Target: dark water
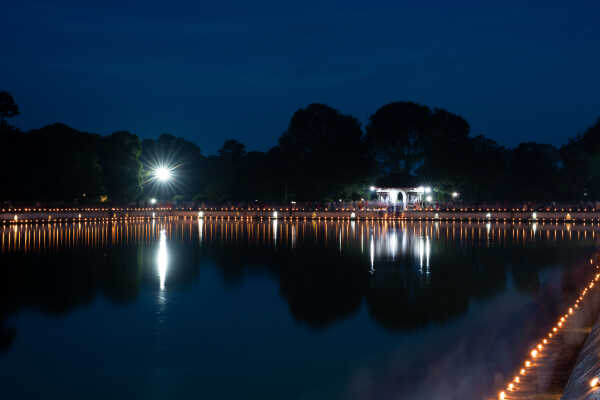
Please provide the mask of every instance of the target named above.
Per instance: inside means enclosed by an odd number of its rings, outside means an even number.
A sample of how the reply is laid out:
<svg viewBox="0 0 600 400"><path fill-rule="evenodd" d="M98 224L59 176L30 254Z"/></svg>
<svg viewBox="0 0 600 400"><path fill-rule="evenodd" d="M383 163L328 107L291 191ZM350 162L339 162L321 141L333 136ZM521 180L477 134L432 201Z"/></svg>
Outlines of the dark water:
<svg viewBox="0 0 600 400"><path fill-rule="evenodd" d="M156 222L20 226L0 228L0 394L7 399L205 398L210 399L472 399L492 392L512 373L532 340L543 334L590 273L589 259L597 247L598 227L561 225L358 222L186 222Z"/></svg>

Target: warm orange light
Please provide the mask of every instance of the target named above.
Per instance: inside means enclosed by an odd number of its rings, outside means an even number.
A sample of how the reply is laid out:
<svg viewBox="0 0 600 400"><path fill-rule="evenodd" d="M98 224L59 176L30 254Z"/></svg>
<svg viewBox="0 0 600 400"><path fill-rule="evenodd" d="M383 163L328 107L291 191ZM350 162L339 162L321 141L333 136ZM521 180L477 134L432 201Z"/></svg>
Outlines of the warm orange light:
<svg viewBox="0 0 600 400"><path fill-rule="evenodd" d="M595 377L590 380L590 387L592 387L592 388L598 385L599 381L598 377Z"/></svg>
<svg viewBox="0 0 600 400"><path fill-rule="evenodd" d="M538 354L538 351L536 350L532 350L531 353L532 358L536 358Z"/></svg>

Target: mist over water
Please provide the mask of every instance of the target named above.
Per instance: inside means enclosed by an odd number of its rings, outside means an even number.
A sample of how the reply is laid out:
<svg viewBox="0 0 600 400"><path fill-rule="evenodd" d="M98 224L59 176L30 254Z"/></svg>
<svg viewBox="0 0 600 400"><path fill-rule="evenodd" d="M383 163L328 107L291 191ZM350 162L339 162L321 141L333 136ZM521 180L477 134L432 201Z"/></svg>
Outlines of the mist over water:
<svg viewBox="0 0 600 400"><path fill-rule="evenodd" d="M483 398L509 378L534 340L544 333L591 274L589 258L596 252L598 227L578 225L371 222L214 221L202 219L182 222L86 223L8 226L0 227L0 270L4 287L0 294L0 385L7 398L97 398L164 397L335 399L450 399Z"/></svg>

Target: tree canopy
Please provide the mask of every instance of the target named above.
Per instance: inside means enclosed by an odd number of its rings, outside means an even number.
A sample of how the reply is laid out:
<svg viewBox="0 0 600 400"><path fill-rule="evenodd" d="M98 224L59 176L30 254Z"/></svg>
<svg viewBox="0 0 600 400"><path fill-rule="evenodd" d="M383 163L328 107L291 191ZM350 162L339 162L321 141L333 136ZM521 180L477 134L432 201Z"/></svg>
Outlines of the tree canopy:
<svg viewBox="0 0 600 400"><path fill-rule="evenodd" d="M244 144L234 139L227 139L215 155L205 156L196 144L165 132L156 139L140 139L135 133L120 131L105 136L82 132L59 122L23 133L3 120L19 114L18 108L9 92L0 92L1 140L4 149L9 149L0 160L0 201L94 202L100 200L118 203L146 203L151 196L167 200L185 200L209 203L248 202L328 201L368 198L368 186L408 186L426 184L435 187L437 199L459 191L462 199L475 201L490 200L587 200L600 198L600 120L560 148L548 144L523 142L511 150L480 134L472 135L467 121L462 117L442 109L405 101L393 102L382 106L371 115L364 131L357 119L325 104L313 103L297 110L275 146L265 152L248 150ZM163 184L152 180L152 171L159 166L168 167L174 175L173 183Z"/></svg>
<svg viewBox="0 0 600 400"><path fill-rule="evenodd" d="M282 167L285 172L289 193L294 199L309 200L325 198L332 199L339 197L359 197L360 191L355 185L368 185L372 163L364 145L360 123L356 118L342 114L330 107L322 104L312 104L295 112L288 127L279 140L279 146L282 156Z"/></svg>
<svg viewBox="0 0 600 400"><path fill-rule="evenodd" d="M10 118L19 115L19 109L12 96L9 92L5 91L0 91L0 126L3 126L5 122L5 118Z"/></svg>

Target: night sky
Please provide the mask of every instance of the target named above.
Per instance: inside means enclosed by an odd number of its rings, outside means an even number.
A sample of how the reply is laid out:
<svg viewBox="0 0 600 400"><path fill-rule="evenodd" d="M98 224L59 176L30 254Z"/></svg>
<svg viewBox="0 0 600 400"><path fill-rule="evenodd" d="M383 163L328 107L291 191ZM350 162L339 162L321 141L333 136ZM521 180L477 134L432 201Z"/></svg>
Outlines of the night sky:
<svg viewBox="0 0 600 400"><path fill-rule="evenodd" d="M468 119L474 134L482 133L509 147L526 140L562 144L595 122L600 115L600 34L598 1L484 2L437 1L423 2L373 2L348 0L336 2L237 1L181 3L177 1L103 1L89 7L85 1L21 1L3 2L0 30L0 90L10 90L23 112L12 123L25 130L59 121L85 131L105 134L125 129L144 137L155 137L164 131L195 141L206 154L214 153L227 137L241 140L251 149L265 150L275 144L295 110L312 102L323 102L363 121L380 106L392 101L407 100L447 109Z"/></svg>

